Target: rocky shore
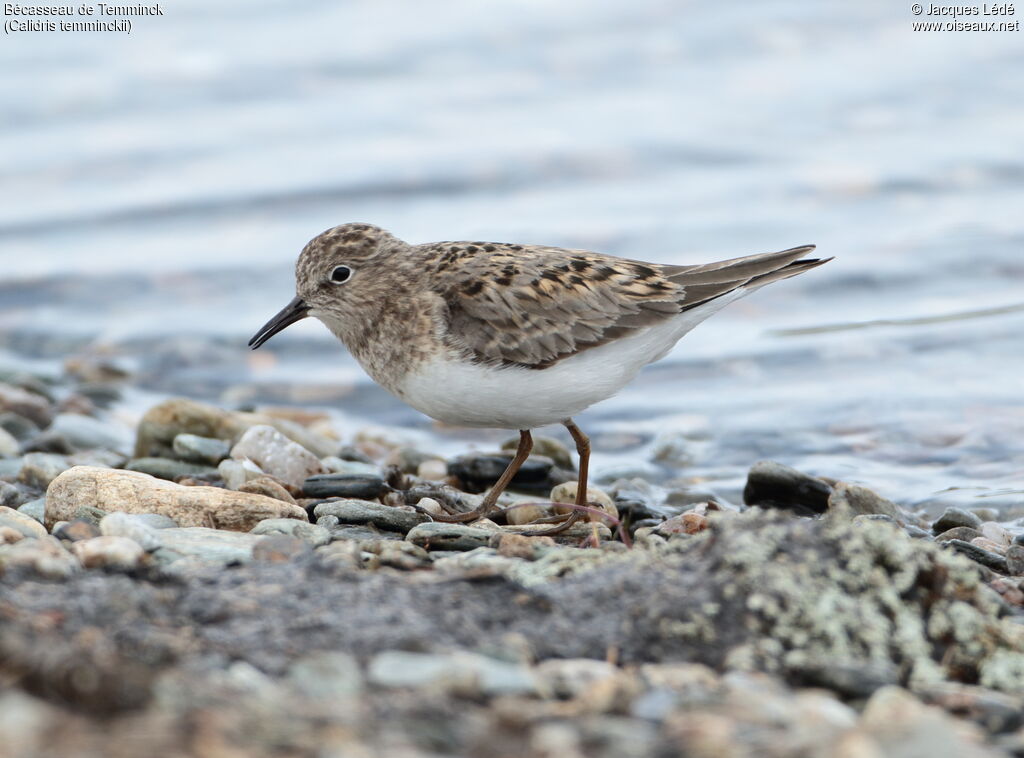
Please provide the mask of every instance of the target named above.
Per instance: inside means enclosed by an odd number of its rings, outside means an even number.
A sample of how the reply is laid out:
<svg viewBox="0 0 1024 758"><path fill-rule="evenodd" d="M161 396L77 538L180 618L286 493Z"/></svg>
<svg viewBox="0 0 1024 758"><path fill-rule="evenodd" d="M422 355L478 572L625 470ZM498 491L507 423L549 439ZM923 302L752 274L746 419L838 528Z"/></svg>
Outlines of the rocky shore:
<svg viewBox="0 0 1024 758"><path fill-rule="evenodd" d="M512 456L508 448L447 458L400 444L379 430L337 428L324 413L294 408L230 410L182 398L157 403L136 420L119 412L124 373L99 360L69 362L59 382L26 373L0 374L0 756L570 756L729 755L794 756L1024 755L1024 531L1010 514L950 507L936 519L904 507L859 484L812 476L771 461L752 462L740 508L685 490L657 499L643 480L621 479L590 490L591 510L561 534L536 536L567 516L575 494L574 458L558 440L543 438L495 517L466 524L443 523L435 517L473 509Z"/></svg>

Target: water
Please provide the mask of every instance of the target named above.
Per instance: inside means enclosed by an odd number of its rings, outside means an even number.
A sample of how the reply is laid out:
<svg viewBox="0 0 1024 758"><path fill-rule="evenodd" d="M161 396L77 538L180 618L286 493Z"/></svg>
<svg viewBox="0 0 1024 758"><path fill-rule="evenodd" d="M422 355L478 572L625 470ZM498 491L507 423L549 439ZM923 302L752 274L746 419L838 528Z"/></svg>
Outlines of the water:
<svg viewBox="0 0 1024 758"><path fill-rule="evenodd" d="M402 424L417 442L450 452L491 445L506 433L440 429L373 386L315 322L299 324L256 355L243 344L292 294L291 262L308 237L343 220L372 221L411 241L477 239L558 244L665 262L698 262L813 242L835 262L734 304L685 338L673 353L619 395L577 419L595 438L597 474L642 473L658 481L705 488L738 503L745 470L759 458L773 458L813 473L864 482L901 503L994 505L1008 513L1024 503L1024 407L1021 402L1024 319L1024 37L1019 33L912 33L910 9L880 1L847 6L781 0L725 6L634 0L628 3L440 2L425 6L400 2L169 3L164 17L137 20L132 34L24 34L4 39L0 85L0 263L0 364L55 370L67 352L106 351L137 370L141 404L165 393L186 393L226 404L296 401L333 408L344 426Z"/></svg>

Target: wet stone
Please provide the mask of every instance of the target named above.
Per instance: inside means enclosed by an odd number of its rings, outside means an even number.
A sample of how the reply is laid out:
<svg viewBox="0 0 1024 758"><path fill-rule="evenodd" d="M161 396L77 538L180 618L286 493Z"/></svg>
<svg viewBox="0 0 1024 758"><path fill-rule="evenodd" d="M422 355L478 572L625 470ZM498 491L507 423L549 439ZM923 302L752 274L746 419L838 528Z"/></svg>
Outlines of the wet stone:
<svg viewBox="0 0 1024 758"><path fill-rule="evenodd" d="M481 547L487 547L493 532L460 524L453 524L434 522L422 523L410 530L406 537L407 540L428 550L449 551L466 551Z"/></svg>
<svg viewBox="0 0 1024 758"><path fill-rule="evenodd" d="M979 547L971 543L956 539L951 539L944 543L967 557L988 568L1001 573L1008 573L1008 565L1005 557Z"/></svg>
<svg viewBox="0 0 1024 758"><path fill-rule="evenodd" d="M747 505L791 510L800 515L812 515L824 513L827 509L832 488L822 480L778 463L770 461L757 462L750 470L743 494L744 501Z"/></svg>
<svg viewBox="0 0 1024 758"><path fill-rule="evenodd" d="M405 533L417 525L427 520L427 517L414 511L362 500L344 499L317 504L314 509L314 514L317 519L327 516L336 516L341 524L371 524L382 529Z"/></svg>
<svg viewBox="0 0 1024 758"><path fill-rule="evenodd" d="M130 460L125 466L126 470L140 472L164 480L173 481L185 477L208 477L217 475L217 469L209 467L185 462L168 458L148 457Z"/></svg>
<svg viewBox="0 0 1024 758"><path fill-rule="evenodd" d="M227 459L230 453L230 444L224 440L185 433L175 435L172 445L173 452L180 460L210 466L216 466L223 460Z"/></svg>
<svg viewBox="0 0 1024 758"><path fill-rule="evenodd" d="M67 522L62 522L55 526L53 532L53 536L59 539L75 542L86 540L101 536L101 531L96 525L88 521L80 519Z"/></svg>
<svg viewBox="0 0 1024 758"><path fill-rule="evenodd" d="M511 454L487 454L475 453L456 458L448 463L449 474L458 478L469 491L482 491L495 483L510 464L513 457ZM524 463L510 484L510 488L544 495L554 486L568 479L569 475L556 473L553 461L549 458L538 455L531 455Z"/></svg>
<svg viewBox="0 0 1024 758"><path fill-rule="evenodd" d="M932 530L934 534L938 535L956 527L969 527L973 529L980 530L982 519L970 512L959 508L947 508L943 514L932 524Z"/></svg>
<svg viewBox="0 0 1024 758"><path fill-rule="evenodd" d="M335 497L361 499L372 499L380 497L387 489L384 480L380 476L365 474L325 474L309 477L302 483L303 493L309 498L322 498Z"/></svg>
<svg viewBox="0 0 1024 758"><path fill-rule="evenodd" d="M18 477L18 481L29 486L45 490L54 479L70 467L70 463L65 456L46 453L29 453L23 457L22 464Z"/></svg>

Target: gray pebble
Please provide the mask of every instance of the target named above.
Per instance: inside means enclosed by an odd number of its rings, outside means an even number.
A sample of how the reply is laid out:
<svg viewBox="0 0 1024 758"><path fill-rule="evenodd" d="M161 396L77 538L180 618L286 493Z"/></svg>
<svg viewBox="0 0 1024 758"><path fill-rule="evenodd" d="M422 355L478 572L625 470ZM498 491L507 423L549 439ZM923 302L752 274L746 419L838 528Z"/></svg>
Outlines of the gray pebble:
<svg viewBox="0 0 1024 758"><path fill-rule="evenodd" d="M152 552L158 549L163 545L159 530L146 523L145 520L136 515L119 512L114 512L103 517L99 524L99 532L105 536L116 536L128 538L134 541L145 551Z"/></svg>
<svg viewBox="0 0 1024 758"><path fill-rule="evenodd" d="M427 520L426 516L413 511L362 500L347 499L322 503L315 506L314 514L317 519L326 516L336 516L341 524L372 524L380 528L405 533L417 525Z"/></svg>
<svg viewBox="0 0 1024 758"><path fill-rule="evenodd" d="M969 527L973 529L979 529L983 520L976 515L968 511L958 508L951 507L946 509L944 513L932 524L932 530L934 534L939 535L955 527Z"/></svg>
<svg viewBox="0 0 1024 758"><path fill-rule="evenodd" d="M974 539L981 536L981 532L973 528L963 526L950 529L943 532L936 537L936 542L946 542L953 539L961 540L965 542L969 542Z"/></svg>
<svg viewBox="0 0 1024 758"><path fill-rule="evenodd" d="M216 466L223 460L228 458L230 451L230 443L224 440L201 436L193 434L183 433L175 436L172 446L174 454L180 459L187 462L212 466Z"/></svg>
<svg viewBox="0 0 1024 758"><path fill-rule="evenodd" d="M495 483L511 462L513 454L495 454L473 453L450 460L448 464L448 472L463 482L467 488L481 490ZM512 481L510 487L519 490L546 494L552 487L570 478L567 474L558 475L552 459L538 455L531 455L524 463Z"/></svg>
<svg viewBox="0 0 1024 758"><path fill-rule="evenodd" d="M366 476L382 479L382 473L380 467L372 463L368 463L359 461L352 461L333 456L329 456L321 459L321 462L328 471L332 474Z"/></svg>
<svg viewBox="0 0 1024 758"><path fill-rule="evenodd" d="M21 499L22 495L21 491L14 485L5 481L0 481L0 505L10 507L16 507Z"/></svg>
<svg viewBox="0 0 1024 758"><path fill-rule="evenodd" d="M77 519L69 522L59 522L55 524L52 532L54 537L71 542L76 542L95 538L102 535L99 529L96 525L84 520Z"/></svg>
<svg viewBox="0 0 1024 758"><path fill-rule="evenodd" d="M1014 544L1007 549L1006 555L1006 559L1008 571L1011 575L1018 576L1024 575L1024 546Z"/></svg>
<svg viewBox="0 0 1024 758"><path fill-rule="evenodd" d="M163 546L153 553L154 558L161 564L171 563L184 557L189 556L205 563L224 565L247 563L252 560L252 550L256 543L263 538L258 535L199 527L180 527L161 530L159 534Z"/></svg>
<svg viewBox="0 0 1024 758"><path fill-rule="evenodd" d="M317 524L310 524L296 519L284 518L277 519L266 519L258 523L249 533L259 535L285 535L294 537L299 539L315 548L327 544L332 540L330 530Z"/></svg>
<svg viewBox="0 0 1024 758"><path fill-rule="evenodd" d="M330 651L319 651L310 654L294 662L288 669L286 678L293 688L306 697L328 703L333 703L340 699L358 696L363 690L363 676L357 660L352 656L346 653Z"/></svg>
<svg viewBox="0 0 1024 758"><path fill-rule="evenodd" d="M100 448L117 450L127 447L128 439L127 433L118 428L91 417L72 413L61 413L56 416L52 424L47 431L52 434L59 434L69 442L72 448L80 450L85 449Z"/></svg>
<svg viewBox="0 0 1024 758"><path fill-rule="evenodd" d="M18 477L18 481L32 487L45 490L53 479L72 465L65 456L46 453L28 453L22 459L22 465Z"/></svg>
<svg viewBox="0 0 1024 758"><path fill-rule="evenodd" d="M39 426L30 420L19 414L9 411L0 413L0 427L9 433L20 442L24 442L32 438L41 431Z"/></svg>
<svg viewBox="0 0 1024 758"><path fill-rule="evenodd" d="M25 539L10 545L0 545L0 569L27 568L44 578L55 579L65 579L80 570L80 563L62 545L55 537L48 535L37 539Z"/></svg>
<svg viewBox="0 0 1024 758"><path fill-rule="evenodd" d="M493 532L460 524L432 522L425 522L410 530L406 537L407 540L428 550L451 551L466 551L481 547L487 547Z"/></svg>
<svg viewBox="0 0 1024 758"><path fill-rule="evenodd" d="M46 502L45 498L38 498L25 503L18 507L17 510L35 519L40 523L44 523L45 519L45 506Z"/></svg>
<svg viewBox="0 0 1024 758"><path fill-rule="evenodd" d="M148 474L157 478L174 481L182 477L213 477L218 475L218 469L211 467L194 464L168 458L152 457L132 459L125 465L125 469Z"/></svg>

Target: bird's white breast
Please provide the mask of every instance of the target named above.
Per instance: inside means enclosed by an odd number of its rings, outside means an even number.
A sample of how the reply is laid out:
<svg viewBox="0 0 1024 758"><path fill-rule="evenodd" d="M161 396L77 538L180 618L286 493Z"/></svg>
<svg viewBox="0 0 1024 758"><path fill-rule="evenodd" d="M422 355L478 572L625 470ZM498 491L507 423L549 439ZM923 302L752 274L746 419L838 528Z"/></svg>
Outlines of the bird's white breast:
<svg viewBox="0 0 1024 758"><path fill-rule="evenodd" d="M685 333L718 310L747 293L742 288L683 313L669 320L631 335L563 359L549 368L538 370L515 367L498 368L437 357L422 364L403 378L395 388L396 394L413 407L431 417L451 425L519 429L529 429L560 422L613 395L633 379L642 367L663 357Z"/></svg>

